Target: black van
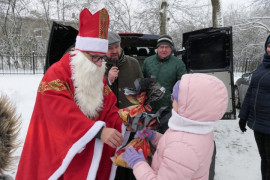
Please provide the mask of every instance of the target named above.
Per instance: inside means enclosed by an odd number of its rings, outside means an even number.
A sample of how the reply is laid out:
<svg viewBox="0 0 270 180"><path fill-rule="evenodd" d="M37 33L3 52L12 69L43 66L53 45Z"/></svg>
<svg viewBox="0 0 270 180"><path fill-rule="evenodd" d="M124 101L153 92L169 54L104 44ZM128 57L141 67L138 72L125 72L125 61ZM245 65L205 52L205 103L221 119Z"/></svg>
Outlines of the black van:
<svg viewBox="0 0 270 180"><path fill-rule="evenodd" d="M54 63L61 59L61 58L70 48L74 46L78 32L79 31L70 26L67 26L54 22L53 23L50 34L47 50L46 61L45 63L44 74L50 66ZM159 35L146 34L136 33L119 33L121 40L121 47L123 48L125 55L128 55L134 57L138 60L141 65L146 57L150 56L156 53L156 48L157 42Z"/></svg>

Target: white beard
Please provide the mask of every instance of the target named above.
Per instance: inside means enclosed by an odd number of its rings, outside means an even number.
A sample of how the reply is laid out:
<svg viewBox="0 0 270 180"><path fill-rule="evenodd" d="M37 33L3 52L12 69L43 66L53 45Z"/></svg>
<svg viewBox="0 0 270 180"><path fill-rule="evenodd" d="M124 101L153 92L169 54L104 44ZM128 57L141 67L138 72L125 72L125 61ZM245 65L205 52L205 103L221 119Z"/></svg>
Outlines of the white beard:
<svg viewBox="0 0 270 180"><path fill-rule="evenodd" d="M90 118L95 118L103 108L103 79L105 71L105 65L103 62L101 67L97 66L89 60L87 58L82 52L78 51L71 51L71 63L70 61L72 75L71 78L73 82L75 90L74 97L76 103L85 115Z"/></svg>

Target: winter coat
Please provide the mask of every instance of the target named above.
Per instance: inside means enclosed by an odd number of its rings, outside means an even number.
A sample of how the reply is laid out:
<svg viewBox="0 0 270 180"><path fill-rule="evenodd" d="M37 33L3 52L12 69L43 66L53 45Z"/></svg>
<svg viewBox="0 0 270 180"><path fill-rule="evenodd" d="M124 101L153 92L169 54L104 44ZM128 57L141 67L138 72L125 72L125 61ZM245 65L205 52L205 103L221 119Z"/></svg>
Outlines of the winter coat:
<svg viewBox="0 0 270 180"><path fill-rule="evenodd" d="M125 95L123 89L127 87L130 88L135 88L134 82L137 78L141 78L143 77L139 63L135 58L122 54L120 58L124 58L124 60L122 64L118 67L119 72L118 77L110 86L110 87L116 96L117 98L117 102L116 106L120 108L124 108L132 105ZM105 75L108 77L108 71L109 71L111 67L107 62L106 66L107 66ZM107 82L109 85L108 79L107 77Z"/></svg>
<svg viewBox="0 0 270 180"><path fill-rule="evenodd" d="M157 82L161 84L164 88L165 87L166 91L162 99L155 101L149 104L152 106L153 111L158 111L161 107L165 106L169 107L169 112L171 108L171 96L173 87L176 82L180 79L181 79L182 75L187 73L185 63L184 65L183 61L176 57L172 55L172 54L165 59L164 60L160 60L157 54L154 55L149 57L145 59L142 67L142 71L145 78L155 77Z"/></svg>
<svg viewBox="0 0 270 180"><path fill-rule="evenodd" d="M263 61L257 68L253 74L251 78L251 81L243 102L239 115L239 118L243 119L248 122L247 123L248 127L256 131L267 134L270 134L270 78L270 56L265 53ZM269 35L266 41L266 42L270 39ZM267 43L265 45L265 50L266 52Z"/></svg>
<svg viewBox="0 0 270 180"><path fill-rule="evenodd" d="M169 120L169 128L163 136L156 132L154 140L151 142L158 147L153 157L151 168L145 161L138 162L133 168L134 174L138 180L158 179L163 180L208 180L210 165L214 148L214 140L213 129L215 121L219 120L224 114L227 108L228 102L228 95L227 90L223 82L213 76L204 74L185 74L181 80L178 101L178 112L172 111L172 116Z"/></svg>

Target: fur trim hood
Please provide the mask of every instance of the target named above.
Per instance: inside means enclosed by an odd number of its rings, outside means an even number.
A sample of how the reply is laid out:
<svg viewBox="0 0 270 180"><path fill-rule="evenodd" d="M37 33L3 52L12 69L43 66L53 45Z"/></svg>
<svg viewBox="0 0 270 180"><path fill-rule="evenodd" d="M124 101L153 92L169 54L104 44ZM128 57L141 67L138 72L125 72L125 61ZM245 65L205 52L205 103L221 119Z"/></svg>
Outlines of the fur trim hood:
<svg viewBox="0 0 270 180"><path fill-rule="evenodd" d="M18 141L15 140L18 136L19 132L20 120L20 116L17 116L16 112L16 108L14 104L12 104L8 97L5 95L0 93L0 174L4 173L2 172L12 169L10 168L11 166L13 161L12 154L18 147Z"/></svg>

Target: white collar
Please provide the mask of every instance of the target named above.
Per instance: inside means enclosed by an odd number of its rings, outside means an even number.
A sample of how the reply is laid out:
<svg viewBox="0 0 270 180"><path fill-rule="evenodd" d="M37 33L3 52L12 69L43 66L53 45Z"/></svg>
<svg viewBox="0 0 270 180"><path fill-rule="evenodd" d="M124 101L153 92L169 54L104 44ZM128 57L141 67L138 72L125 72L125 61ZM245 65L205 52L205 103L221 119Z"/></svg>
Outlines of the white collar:
<svg viewBox="0 0 270 180"><path fill-rule="evenodd" d="M172 109L172 115L168 123L169 128L173 130L181 131L198 134L207 134L213 131L214 125L215 122L201 122L193 120L183 117L182 116L178 114Z"/></svg>

